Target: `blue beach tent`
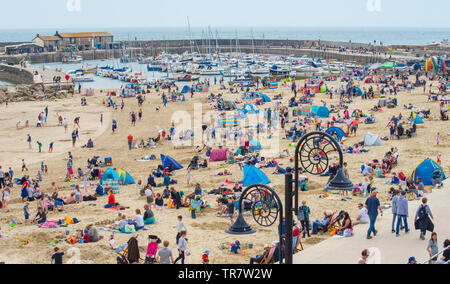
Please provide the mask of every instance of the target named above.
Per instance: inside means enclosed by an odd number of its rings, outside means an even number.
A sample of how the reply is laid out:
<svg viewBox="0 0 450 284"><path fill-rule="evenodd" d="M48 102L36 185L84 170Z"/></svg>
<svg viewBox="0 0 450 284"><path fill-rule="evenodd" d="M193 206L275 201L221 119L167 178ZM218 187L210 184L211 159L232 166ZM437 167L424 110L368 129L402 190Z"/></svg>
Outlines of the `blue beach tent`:
<svg viewBox="0 0 450 284"><path fill-rule="evenodd" d="M166 155L161 154L161 157L163 168L168 168L171 162L173 164L174 170L178 170L183 168L184 167L175 160L169 156L164 156Z"/></svg>
<svg viewBox="0 0 450 284"><path fill-rule="evenodd" d="M135 184L135 182L131 175L129 173L122 169L115 169L109 168L104 172L100 181L100 184L104 184L107 180L111 180L119 182L119 184L124 185Z"/></svg>
<svg viewBox="0 0 450 284"><path fill-rule="evenodd" d="M190 92L191 88L189 86L185 85L182 90L181 93L181 94L185 94Z"/></svg>
<svg viewBox="0 0 450 284"><path fill-rule="evenodd" d="M417 183L418 176L419 177L421 177L423 182L425 186L429 186L434 184L432 184L433 177L433 173L436 171L440 171L442 177L442 181L446 179L444 172L441 166L434 161L430 159L426 159L421 163L417 166L412 175L412 179L413 178L415 183Z"/></svg>
<svg viewBox="0 0 450 284"><path fill-rule="evenodd" d="M244 166L244 177L243 186L247 187L256 184L263 184L265 185L270 183L271 182L265 174L260 170L253 166Z"/></svg>
<svg viewBox="0 0 450 284"><path fill-rule="evenodd" d="M332 136L337 135L337 137L340 139L337 141L342 141L343 138L346 137L346 133L340 128L336 127L331 127L325 131L326 133L332 135Z"/></svg>
<svg viewBox="0 0 450 284"><path fill-rule="evenodd" d="M261 101L264 102L269 103L267 102L272 102L272 101L267 95L263 94L261 96Z"/></svg>

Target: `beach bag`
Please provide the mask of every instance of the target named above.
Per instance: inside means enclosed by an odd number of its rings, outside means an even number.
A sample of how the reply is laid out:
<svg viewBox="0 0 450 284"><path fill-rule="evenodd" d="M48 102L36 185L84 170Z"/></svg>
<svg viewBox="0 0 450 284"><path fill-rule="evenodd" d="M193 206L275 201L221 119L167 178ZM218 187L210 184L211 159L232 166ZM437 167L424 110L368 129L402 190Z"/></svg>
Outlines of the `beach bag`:
<svg viewBox="0 0 450 284"><path fill-rule="evenodd" d="M136 230L134 225L125 225L124 230L125 233L136 233Z"/></svg>
<svg viewBox="0 0 450 284"><path fill-rule="evenodd" d="M330 232L330 236L332 237L335 236L338 230L336 227L335 229L334 229Z"/></svg>
<svg viewBox="0 0 450 284"><path fill-rule="evenodd" d="M305 219L305 214L303 210L299 210L298 216L297 216L299 221L304 221Z"/></svg>
<svg viewBox="0 0 450 284"><path fill-rule="evenodd" d="M418 215L418 219L424 219L427 215L427 213L426 206L424 206L422 205L419 210Z"/></svg>
<svg viewBox="0 0 450 284"><path fill-rule="evenodd" d="M346 237L352 237L353 235L353 231L350 229L346 229L345 231L344 229L343 236Z"/></svg>

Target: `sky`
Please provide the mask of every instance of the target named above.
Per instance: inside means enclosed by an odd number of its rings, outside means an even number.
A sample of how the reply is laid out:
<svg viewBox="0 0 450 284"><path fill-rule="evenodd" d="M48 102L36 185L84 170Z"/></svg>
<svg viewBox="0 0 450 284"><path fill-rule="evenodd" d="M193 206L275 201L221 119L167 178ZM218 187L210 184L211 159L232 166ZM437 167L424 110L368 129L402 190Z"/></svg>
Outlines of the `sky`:
<svg viewBox="0 0 450 284"><path fill-rule="evenodd" d="M19 1L1 1L0 29L49 29L86 28L95 27L99 28L162 27L187 27L188 16L192 27L351 27L393 27L450 28L450 1L446 0L288 0L281 1L265 0L108 0L23 0Z"/></svg>

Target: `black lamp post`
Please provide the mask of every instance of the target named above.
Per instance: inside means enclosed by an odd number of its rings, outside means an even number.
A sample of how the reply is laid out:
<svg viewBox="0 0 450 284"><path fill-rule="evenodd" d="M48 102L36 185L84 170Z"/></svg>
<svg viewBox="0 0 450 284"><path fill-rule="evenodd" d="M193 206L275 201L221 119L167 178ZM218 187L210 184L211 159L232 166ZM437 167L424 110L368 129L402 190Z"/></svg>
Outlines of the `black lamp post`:
<svg viewBox="0 0 450 284"><path fill-rule="evenodd" d="M295 152L295 156L294 179L290 168L288 170L285 178L286 218L286 264L292 264L293 260L293 239L292 234L293 222L293 218L292 214L298 215L299 201L299 170L301 165L303 170L309 174L318 176L324 174L328 171L330 163L330 153L337 152L339 156L340 167L337 176L324 188L327 190L353 190L355 187L351 181L345 175L343 169L343 153L337 141L329 134L322 132L312 132L303 136L297 144ZM292 209L292 200L294 197L294 206Z"/></svg>
<svg viewBox="0 0 450 284"><path fill-rule="evenodd" d="M295 153L295 165L293 174L291 168L286 168L285 183L285 221L283 225L283 206L279 197L273 189L265 185L253 185L247 188L242 194L239 201L239 214L237 220L230 228L226 230L226 233L238 235L248 234L252 234L256 232L245 220L243 216L243 211L246 205L246 201L252 204L250 209L254 219L259 225L266 227L272 226L276 221L279 215L280 220L279 231L280 240L279 244L280 254L280 263L283 263L283 257L288 265L293 263L293 213L298 216L299 200L299 170L301 165L303 170L309 174L318 176L322 175L328 171L330 163L330 153L337 152L339 156L340 167L337 175L329 184L325 186L325 190L351 190L355 188L353 184L345 175L343 169L343 154L339 145L331 135L323 132L312 132L303 136L297 145ZM282 250L283 245L285 249L283 254Z"/></svg>
<svg viewBox="0 0 450 284"><path fill-rule="evenodd" d="M255 184L245 189L240 198L239 203L239 212L238 217L234 224L224 232L229 234L238 235L252 234L257 232L245 220L243 216L243 211L251 211L254 220L258 224L264 227L271 227L279 218L280 222L279 227L279 237L280 263L283 263L283 256L286 254L282 252L283 241L285 236L282 232L284 231L283 218L283 206L281 200L275 191L275 190L268 186L260 184ZM246 204L251 204L251 207L246 207Z"/></svg>

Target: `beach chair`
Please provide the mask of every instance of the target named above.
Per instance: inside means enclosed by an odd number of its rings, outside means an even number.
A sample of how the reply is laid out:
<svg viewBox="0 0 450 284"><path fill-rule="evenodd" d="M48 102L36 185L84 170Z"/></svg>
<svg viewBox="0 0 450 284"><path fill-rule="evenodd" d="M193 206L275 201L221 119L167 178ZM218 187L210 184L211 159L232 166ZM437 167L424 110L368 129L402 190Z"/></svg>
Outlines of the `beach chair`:
<svg viewBox="0 0 450 284"><path fill-rule="evenodd" d="M331 216L326 225L322 230L323 233L332 231L334 229L340 227L340 219L339 219L342 212L340 213L339 214L336 210Z"/></svg>
<svg viewBox="0 0 450 284"><path fill-rule="evenodd" d="M294 253L296 253L304 250L303 245L301 241L303 233L303 230L298 237L293 238L293 243ZM300 248L300 249L298 248L299 246Z"/></svg>
<svg viewBox="0 0 450 284"><path fill-rule="evenodd" d="M278 249L278 246L273 246L270 250L265 253L263 259L257 264L262 264L260 265L267 264L273 264L275 263L274 258L275 250Z"/></svg>

